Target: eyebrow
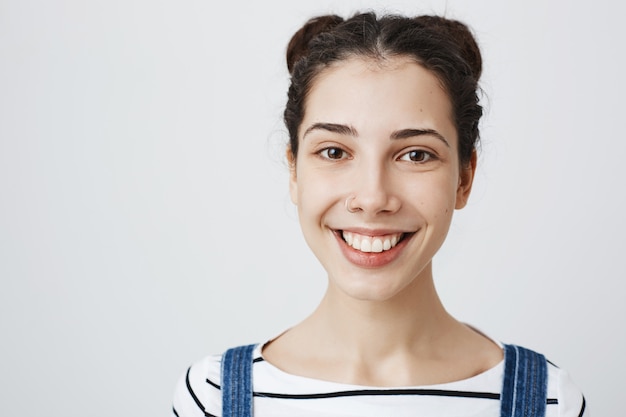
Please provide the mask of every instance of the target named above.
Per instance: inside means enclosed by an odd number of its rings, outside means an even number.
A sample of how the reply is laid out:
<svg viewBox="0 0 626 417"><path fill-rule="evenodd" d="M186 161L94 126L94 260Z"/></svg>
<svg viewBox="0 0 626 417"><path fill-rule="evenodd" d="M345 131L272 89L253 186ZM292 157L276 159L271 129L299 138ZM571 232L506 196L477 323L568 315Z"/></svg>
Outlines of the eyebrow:
<svg viewBox="0 0 626 417"><path fill-rule="evenodd" d="M307 128L303 135L303 138L312 131L317 130L322 130L340 134L344 135L355 136L359 136L356 130L350 126L341 124L329 123L316 123Z"/></svg>
<svg viewBox="0 0 626 417"><path fill-rule="evenodd" d="M426 135L433 136L442 141L446 144L446 146L450 147L449 142L445 139L446 138L434 129L402 129L404 130L394 131L391 135L391 139L405 139L417 136L421 136Z"/></svg>
<svg viewBox="0 0 626 417"><path fill-rule="evenodd" d="M356 137L358 136L358 132L352 127L348 125L332 123L323 123L316 123L307 128L303 135L303 138L307 136L310 132L317 130L322 130L334 133ZM433 136L445 143L449 148L450 145L443 135L433 129L415 129L411 128L409 129L404 129L392 132L390 136L391 139L405 139L413 137L426 135Z"/></svg>

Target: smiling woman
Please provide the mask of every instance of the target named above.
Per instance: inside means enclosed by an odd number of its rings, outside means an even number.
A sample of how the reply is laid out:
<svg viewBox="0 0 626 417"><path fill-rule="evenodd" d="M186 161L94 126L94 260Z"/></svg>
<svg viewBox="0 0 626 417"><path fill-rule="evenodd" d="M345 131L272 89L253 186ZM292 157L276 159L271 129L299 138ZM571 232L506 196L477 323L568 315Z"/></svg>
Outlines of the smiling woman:
<svg viewBox="0 0 626 417"><path fill-rule="evenodd" d="M307 99L297 157L291 156L291 197L297 207L305 239L328 273L330 291L338 290L358 299L387 300L406 292L425 293L421 287L431 274L431 259L442 244L449 226L453 210L464 205L471 187L473 164L460 169L455 128L451 117L450 102L435 76L409 58L393 57L380 64L365 58L353 58L319 75ZM387 251L382 250L386 239L398 242ZM416 295L409 295L406 300L414 300ZM380 250L372 251L372 246L380 246ZM343 237L352 240L349 245ZM345 209L347 201L351 210Z"/></svg>
<svg viewBox="0 0 626 417"><path fill-rule="evenodd" d="M476 166L476 145L481 108L476 91L481 71L481 53L465 24L435 16L406 17L359 14L345 21L335 15L311 19L292 37L287 56L292 79L284 118L289 131L290 196L297 208L304 238L328 274L328 288L318 307L308 318L268 342L230 350L223 356L210 356L192 366L181 381L174 400L173 415L269 416L412 415L447 416L585 416L585 400L564 372L546 361L542 355L517 346L503 345L449 315L438 297L433 280L432 260L447 236L454 210L463 208L469 199Z"/></svg>

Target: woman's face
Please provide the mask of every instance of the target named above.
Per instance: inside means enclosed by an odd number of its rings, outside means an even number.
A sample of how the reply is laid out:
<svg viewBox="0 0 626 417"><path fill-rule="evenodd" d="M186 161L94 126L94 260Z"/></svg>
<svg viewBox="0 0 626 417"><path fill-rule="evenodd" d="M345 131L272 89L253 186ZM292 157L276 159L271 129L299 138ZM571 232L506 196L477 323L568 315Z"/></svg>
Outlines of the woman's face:
<svg viewBox="0 0 626 417"><path fill-rule="evenodd" d="M452 118L451 104L437 78L427 70L406 58L394 58L383 62L354 58L338 63L323 71L315 80L305 104L305 114L299 130L299 149L296 161L292 160L290 190L292 200L297 206L301 225L305 239L328 273L330 288L361 300L387 300L419 282L422 275L431 273L431 260L442 244L448 231L454 209L465 206L471 187L475 158L468 169L459 167L457 134Z"/></svg>

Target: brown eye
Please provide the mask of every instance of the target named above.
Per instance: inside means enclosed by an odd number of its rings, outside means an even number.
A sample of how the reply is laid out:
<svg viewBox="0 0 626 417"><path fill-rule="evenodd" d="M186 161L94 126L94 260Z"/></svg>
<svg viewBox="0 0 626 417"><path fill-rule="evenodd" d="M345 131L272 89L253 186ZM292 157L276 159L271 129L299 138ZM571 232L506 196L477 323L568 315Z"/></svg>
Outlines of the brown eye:
<svg viewBox="0 0 626 417"><path fill-rule="evenodd" d="M418 163L423 163L429 161L435 157L430 153L422 150L412 150L401 156L400 160L405 160Z"/></svg>
<svg viewBox="0 0 626 417"><path fill-rule="evenodd" d="M345 151L339 148L335 147L331 147L329 148L323 149L320 153L321 156L327 159L331 159L336 160L343 159L346 155Z"/></svg>

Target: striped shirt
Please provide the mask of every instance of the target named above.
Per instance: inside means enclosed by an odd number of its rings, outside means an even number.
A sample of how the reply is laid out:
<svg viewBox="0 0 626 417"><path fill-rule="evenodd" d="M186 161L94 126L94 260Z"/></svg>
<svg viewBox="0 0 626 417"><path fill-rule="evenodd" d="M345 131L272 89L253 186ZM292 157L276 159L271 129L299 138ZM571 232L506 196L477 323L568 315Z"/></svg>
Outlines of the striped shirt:
<svg viewBox="0 0 626 417"><path fill-rule="evenodd" d="M254 401L254 417L278 416L293 417L380 417L384 416L403 417L459 417L463 416L482 417L499 417L499 401L504 369L503 361L493 368L473 377L464 380L429 386L382 388L351 385L313 379L286 373L264 360L261 354L261 344L254 351L253 375ZM220 366L221 354L207 357L193 364L181 378L176 389L173 403L172 416L183 417L221 416ZM546 417L588 417L584 397L572 382L566 372L548 363L548 394Z"/></svg>

